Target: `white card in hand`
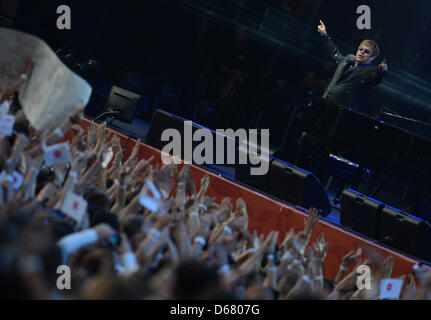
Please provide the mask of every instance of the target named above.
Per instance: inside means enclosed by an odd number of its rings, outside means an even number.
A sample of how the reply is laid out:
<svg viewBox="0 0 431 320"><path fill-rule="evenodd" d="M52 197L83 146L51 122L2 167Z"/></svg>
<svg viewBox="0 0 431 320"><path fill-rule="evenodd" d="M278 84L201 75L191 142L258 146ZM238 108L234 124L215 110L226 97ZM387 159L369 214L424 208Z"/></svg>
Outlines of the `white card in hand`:
<svg viewBox="0 0 431 320"><path fill-rule="evenodd" d="M399 299L401 291L403 284L403 280L399 279L382 279L380 283L380 299Z"/></svg>
<svg viewBox="0 0 431 320"><path fill-rule="evenodd" d="M81 222L85 214L87 209L87 205L88 205L84 198L75 194L72 192L68 192L64 200L61 210L62 211L67 215L77 221L78 225Z"/></svg>
<svg viewBox="0 0 431 320"><path fill-rule="evenodd" d="M107 167L113 158L114 155L112 147L110 147L107 152L108 153L105 153L102 164L102 167L105 168Z"/></svg>
<svg viewBox="0 0 431 320"><path fill-rule="evenodd" d="M45 155L44 159L46 163L47 166L50 167L54 165L64 164L68 164L72 163L72 157L70 151L69 146L67 142L63 143L62 143L50 146L45 149Z"/></svg>
<svg viewBox="0 0 431 320"><path fill-rule="evenodd" d="M15 190L19 190L21 186L24 179L22 175L19 172L15 171L14 172L14 173L8 177L7 177L10 181L12 184L12 189ZM6 174L5 171L2 171L0 175L0 179L2 179L5 174Z"/></svg>
<svg viewBox="0 0 431 320"><path fill-rule="evenodd" d="M141 205L150 210L154 212L158 211L159 208L161 203L162 197L162 196L155 186L153 182L151 180L147 180L146 183L141 192L139 201Z"/></svg>
<svg viewBox="0 0 431 320"><path fill-rule="evenodd" d="M0 135L7 136L11 136L13 131L13 129L15 122L15 117L12 115L4 115L0 120Z"/></svg>
<svg viewBox="0 0 431 320"><path fill-rule="evenodd" d="M19 172L15 171L12 175L13 182L12 185L12 189L17 190L19 190L20 189L23 182L24 178Z"/></svg>

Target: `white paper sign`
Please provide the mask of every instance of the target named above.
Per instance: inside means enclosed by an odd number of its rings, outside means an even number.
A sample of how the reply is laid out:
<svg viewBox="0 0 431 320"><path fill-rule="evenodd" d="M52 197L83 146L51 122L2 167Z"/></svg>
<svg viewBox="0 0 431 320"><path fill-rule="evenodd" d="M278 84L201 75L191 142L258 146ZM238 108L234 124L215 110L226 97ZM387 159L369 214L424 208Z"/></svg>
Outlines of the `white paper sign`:
<svg viewBox="0 0 431 320"><path fill-rule="evenodd" d="M81 222L85 214L87 209L87 205L88 205L85 199L80 196L77 195L72 192L68 192L66 195L65 199L61 208L61 212L62 211L67 215L75 220L79 223Z"/></svg>
<svg viewBox="0 0 431 320"><path fill-rule="evenodd" d="M12 184L12 189L14 190L18 190L20 189L23 182L24 178L19 172L15 171L14 170L13 174L8 177L8 178ZM3 178L6 173L5 171L2 171L0 175L0 179L4 179Z"/></svg>
<svg viewBox="0 0 431 320"><path fill-rule="evenodd" d="M7 28L0 28L0 88L5 88L11 83L19 78L25 64L25 57L30 57L35 65L33 72L29 78L20 89L20 101L24 112L31 125L38 131L53 130L71 116L86 106L90 98L92 89L86 81L68 69L45 42L34 36Z"/></svg>
<svg viewBox="0 0 431 320"><path fill-rule="evenodd" d="M44 159L46 163L47 166L50 167L54 165L66 164L70 164L73 160L70 151L69 146L67 142L66 142L54 145L45 148L45 152Z"/></svg>
<svg viewBox="0 0 431 320"><path fill-rule="evenodd" d="M105 168L107 167L113 158L114 155L112 147L110 147L104 156L102 164L102 167Z"/></svg>
<svg viewBox="0 0 431 320"><path fill-rule="evenodd" d="M6 114L8 115L3 115L2 119L1 117L0 120L0 135L5 136L11 136L13 132L13 128L15 123L15 116Z"/></svg>
<svg viewBox="0 0 431 320"><path fill-rule="evenodd" d="M403 284L403 280L399 279L382 279L380 283L380 299L399 299Z"/></svg>
<svg viewBox="0 0 431 320"><path fill-rule="evenodd" d="M151 180L147 180L145 185L142 190L141 193L139 201L141 205L150 210L154 212L158 211L159 208L161 204L162 196L155 186L153 182Z"/></svg>

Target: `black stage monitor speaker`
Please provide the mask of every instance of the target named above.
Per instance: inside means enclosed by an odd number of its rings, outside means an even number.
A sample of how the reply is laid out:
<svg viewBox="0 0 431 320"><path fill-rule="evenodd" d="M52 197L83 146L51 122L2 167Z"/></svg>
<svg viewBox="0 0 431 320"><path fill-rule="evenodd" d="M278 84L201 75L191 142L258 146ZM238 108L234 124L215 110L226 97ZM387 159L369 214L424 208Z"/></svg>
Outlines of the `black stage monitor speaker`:
<svg viewBox="0 0 431 320"><path fill-rule="evenodd" d="M260 155L264 154L268 155L266 157L262 157L262 162L257 165L247 164L235 164L235 179L247 185L255 188L263 192L268 192L269 176L270 175L271 163L276 159L271 156L276 152L272 149L266 150L261 147L261 145L255 146L243 141L239 144L238 151L239 156L247 157L249 153L249 148L256 152ZM251 169L254 168L261 167L265 166L268 170L267 174L261 175L251 175ZM263 164L264 160L267 163Z"/></svg>
<svg viewBox="0 0 431 320"><path fill-rule="evenodd" d="M342 193L341 200L341 208L340 221L341 225L350 227L351 229L369 237L377 240L379 232L379 217L385 205L380 202L370 198L351 189L347 189Z"/></svg>
<svg viewBox="0 0 431 320"><path fill-rule="evenodd" d="M163 131L169 128L175 129L179 131L183 137L184 133L184 122L177 117L163 110L158 109L153 112L149 130L147 134L145 142L149 145L161 151L167 143L161 140L162 135Z"/></svg>
<svg viewBox="0 0 431 320"><path fill-rule="evenodd" d="M388 206L383 209L380 220L380 230L379 241L393 248L422 259L431 262L431 250L430 246L431 242L431 230L429 224L423 220L405 213L394 208Z"/></svg>
<svg viewBox="0 0 431 320"><path fill-rule="evenodd" d="M318 208L322 216L326 216L330 214L331 210L331 205L328 196L321 183L314 174L310 173L291 164L278 160L274 160L271 164L268 193L288 202L295 205L299 205L306 209L313 207Z"/></svg>
<svg viewBox="0 0 431 320"><path fill-rule="evenodd" d="M126 123L130 123L132 122L141 96L121 88L113 86L110 92L109 96L105 105L105 111L113 111L120 112L114 117Z"/></svg>
<svg viewBox="0 0 431 320"><path fill-rule="evenodd" d="M191 142L193 150L202 143L203 139L199 141L193 141L193 137L196 131L200 129L207 131L212 135L213 143L213 157L211 163L217 165L217 151L222 151L217 149L216 141L220 137L224 142L224 159L223 163L228 166L227 156L228 152L232 152L236 153L236 160L238 155L237 141L216 132L212 130L192 122L191 134L192 136L185 135L185 121L191 121L165 111L158 109L153 112L153 114L150 126L145 142L149 145L161 151L170 141L162 141L162 134L167 129L174 129L178 131L181 137L182 146L181 155L181 159L185 159L184 148L185 143L189 143ZM193 164L202 165L202 164L193 162Z"/></svg>

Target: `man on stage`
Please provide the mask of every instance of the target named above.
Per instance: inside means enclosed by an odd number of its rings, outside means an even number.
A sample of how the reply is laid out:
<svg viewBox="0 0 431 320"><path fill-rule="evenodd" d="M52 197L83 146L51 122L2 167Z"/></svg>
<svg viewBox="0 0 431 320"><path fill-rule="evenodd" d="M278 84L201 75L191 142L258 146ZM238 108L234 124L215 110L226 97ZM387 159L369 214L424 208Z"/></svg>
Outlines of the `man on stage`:
<svg viewBox="0 0 431 320"><path fill-rule="evenodd" d="M337 65L337 68L323 96L324 99L336 104L348 107L359 112L362 97L374 86L379 85L388 69L385 59L377 68L371 64L380 55L380 49L376 42L372 40L364 40L360 45L356 54L343 55L334 43L329 35L323 22L320 20L318 31L326 43L330 55ZM329 153L327 146L326 136L322 136L321 129L325 127L325 116L322 117L322 111L318 106L317 113L321 115L316 117L316 112L312 112L306 124L306 128L301 137L298 143L298 152L297 165L303 168L315 172L322 180L325 175L324 173Z"/></svg>
<svg viewBox="0 0 431 320"><path fill-rule="evenodd" d="M335 73L323 96L323 98L340 105L346 106L356 110L359 110L361 99L371 87L378 85L382 80L388 68L385 60L376 68L371 63L377 58L380 53L379 47L375 41L371 40L364 40L359 47L356 56L352 54L348 55L342 55L340 51L333 42L331 38L328 34L324 24L320 19L320 24L318 27L318 31L325 40L327 47L332 58L337 64L337 68Z"/></svg>

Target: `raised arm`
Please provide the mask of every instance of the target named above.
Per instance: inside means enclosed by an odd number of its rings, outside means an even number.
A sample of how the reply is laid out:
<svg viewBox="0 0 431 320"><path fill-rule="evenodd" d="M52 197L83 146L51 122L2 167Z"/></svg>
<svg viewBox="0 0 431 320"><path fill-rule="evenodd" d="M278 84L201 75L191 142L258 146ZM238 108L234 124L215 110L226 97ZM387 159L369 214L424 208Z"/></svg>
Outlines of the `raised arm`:
<svg viewBox="0 0 431 320"><path fill-rule="evenodd" d="M342 60L343 56L341 52L332 40L327 31L325 24L320 19L320 23L318 26L318 31L326 43L326 45L328 52L331 57L337 64Z"/></svg>
<svg viewBox="0 0 431 320"><path fill-rule="evenodd" d="M30 77L34 67L34 63L30 57L26 57L25 64L25 66L19 78L18 78L13 82L8 85L0 96L0 104L2 103L19 90L19 89L29 78Z"/></svg>

